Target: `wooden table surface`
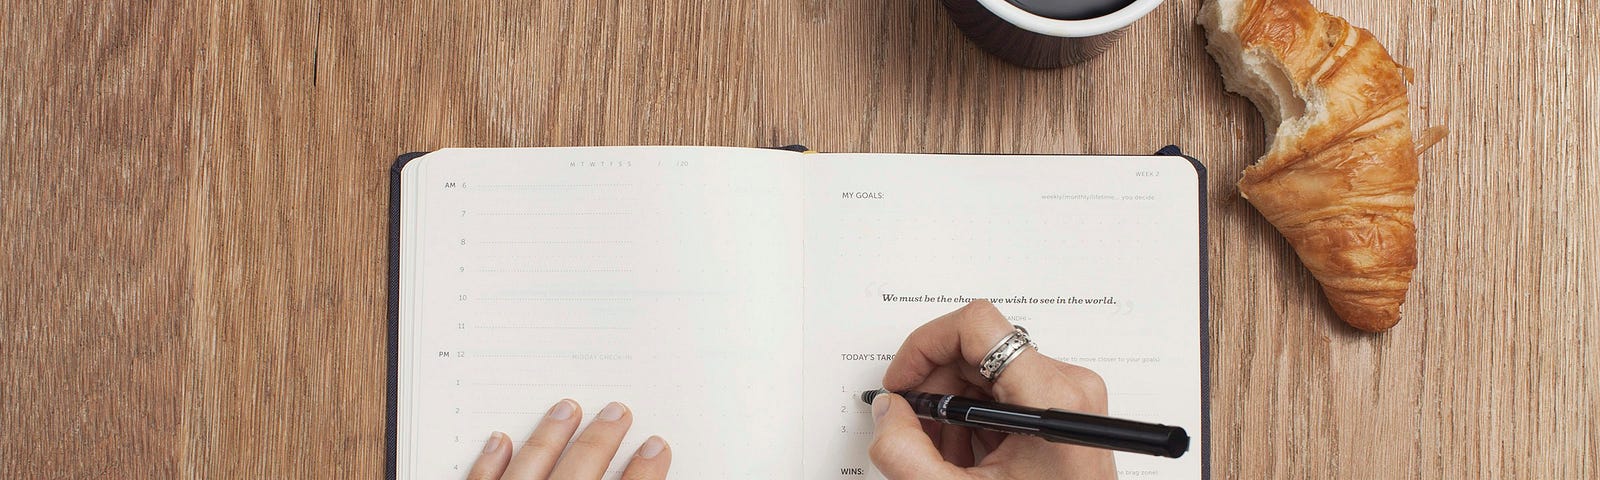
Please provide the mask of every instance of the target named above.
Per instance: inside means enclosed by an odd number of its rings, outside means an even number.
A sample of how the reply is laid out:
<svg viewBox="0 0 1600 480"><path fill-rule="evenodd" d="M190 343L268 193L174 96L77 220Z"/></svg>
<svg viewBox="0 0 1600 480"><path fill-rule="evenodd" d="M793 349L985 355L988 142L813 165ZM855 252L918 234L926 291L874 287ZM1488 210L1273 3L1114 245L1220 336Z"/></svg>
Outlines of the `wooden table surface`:
<svg viewBox="0 0 1600 480"><path fill-rule="evenodd" d="M1177 143L1210 167L1212 461L1219 478L1597 478L1600 467L1600 147L1600 19L1575 0L1444 2L1316 1L1374 32L1397 58L1416 69L1415 126L1448 125L1451 134L1423 158L1419 202L1420 263L1401 324L1386 335L1364 335L1341 325L1287 245L1232 187L1241 169L1264 150L1259 116L1243 98L1226 94L1193 20L1200 0L1169 0L1091 64L1038 72L1001 64L962 39L936 0L731 2L679 0L602 5L549 1L324 2L7 0L0 25L0 205L6 261L0 265L0 478L373 478L384 470L386 344L385 307L387 170L398 153L456 146L679 144L754 146L802 143L827 151L923 152L1140 153Z"/></svg>

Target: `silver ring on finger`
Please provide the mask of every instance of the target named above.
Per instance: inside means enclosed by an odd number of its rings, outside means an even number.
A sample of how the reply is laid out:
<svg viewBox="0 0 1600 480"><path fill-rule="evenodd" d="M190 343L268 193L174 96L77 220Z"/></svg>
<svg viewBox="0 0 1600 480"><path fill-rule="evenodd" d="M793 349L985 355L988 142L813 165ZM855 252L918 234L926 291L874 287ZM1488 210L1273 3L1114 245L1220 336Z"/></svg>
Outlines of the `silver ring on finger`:
<svg viewBox="0 0 1600 480"><path fill-rule="evenodd" d="M1014 325L1013 331L1003 338L992 348L988 352L979 365L979 374L989 382L994 383L1002 372L1027 348L1031 347L1037 350L1037 346L1031 339L1026 329L1021 326Z"/></svg>

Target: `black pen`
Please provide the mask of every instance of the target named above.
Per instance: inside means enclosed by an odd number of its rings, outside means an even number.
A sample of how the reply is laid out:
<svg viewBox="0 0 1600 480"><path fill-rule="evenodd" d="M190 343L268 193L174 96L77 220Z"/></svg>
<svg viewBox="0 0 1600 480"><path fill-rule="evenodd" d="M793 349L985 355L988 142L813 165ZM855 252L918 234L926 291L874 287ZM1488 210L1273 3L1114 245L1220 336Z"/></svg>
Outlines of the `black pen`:
<svg viewBox="0 0 1600 480"><path fill-rule="evenodd" d="M943 423L1008 433L1035 436L1049 441L1174 458L1179 458L1188 450L1189 438L1185 430L1180 427L1146 423L1055 409L1039 409L949 395L904 391L895 393L905 398L919 417ZM865 391L860 398L869 405L876 396L887 391L880 389Z"/></svg>

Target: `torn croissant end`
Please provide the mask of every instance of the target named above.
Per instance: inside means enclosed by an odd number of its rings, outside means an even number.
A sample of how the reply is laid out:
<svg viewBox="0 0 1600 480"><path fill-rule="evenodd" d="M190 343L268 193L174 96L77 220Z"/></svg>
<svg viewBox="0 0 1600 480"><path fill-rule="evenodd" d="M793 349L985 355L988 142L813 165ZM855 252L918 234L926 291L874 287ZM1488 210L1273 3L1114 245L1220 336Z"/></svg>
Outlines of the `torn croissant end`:
<svg viewBox="0 0 1600 480"><path fill-rule="evenodd" d="M1365 331L1384 331L1397 323L1416 262L1414 195L1418 181L1417 153L1411 129L1406 92L1411 70L1396 63L1371 33L1315 9L1307 0L1212 0L1201 9L1199 21L1208 31L1208 50L1220 66L1227 88L1250 99L1262 113L1271 143L1266 153L1243 172L1239 192L1281 232L1320 284L1335 312L1348 324ZM1443 130L1432 130L1429 144L1437 141Z"/></svg>

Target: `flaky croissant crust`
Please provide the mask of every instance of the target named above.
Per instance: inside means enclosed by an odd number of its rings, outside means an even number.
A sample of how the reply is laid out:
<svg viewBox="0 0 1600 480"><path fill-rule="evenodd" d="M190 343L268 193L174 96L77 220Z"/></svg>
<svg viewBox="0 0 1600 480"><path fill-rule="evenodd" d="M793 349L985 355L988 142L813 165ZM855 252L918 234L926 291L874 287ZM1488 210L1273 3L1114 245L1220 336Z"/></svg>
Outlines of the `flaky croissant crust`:
<svg viewBox="0 0 1600 480"><path fill-rule="evenodd" d="M1418 181L1417 156L1409 119L1407 95L1408 70L1396 63L1369 31L1354 27L1341 18L1319 12L1305 0L1244 0L1233 28L1243 49L1265 54L1276 59L1299 101L1306 102L1301 123L1286 115L1267 153L1243 172L1239 190L1287 239L1320 284L1337 314L1350 325L1366 331L1383 331L1397 323L1416 262L1414 195Z"/></svg>

